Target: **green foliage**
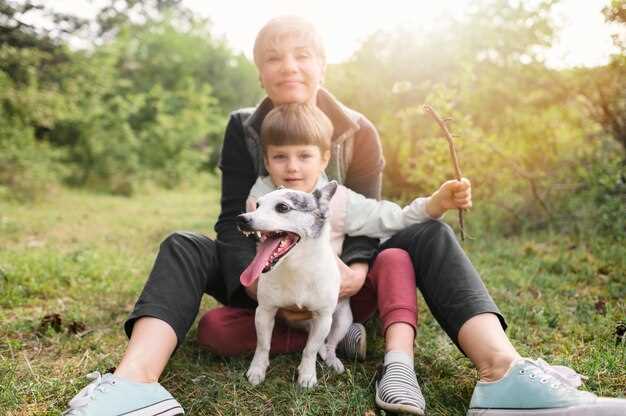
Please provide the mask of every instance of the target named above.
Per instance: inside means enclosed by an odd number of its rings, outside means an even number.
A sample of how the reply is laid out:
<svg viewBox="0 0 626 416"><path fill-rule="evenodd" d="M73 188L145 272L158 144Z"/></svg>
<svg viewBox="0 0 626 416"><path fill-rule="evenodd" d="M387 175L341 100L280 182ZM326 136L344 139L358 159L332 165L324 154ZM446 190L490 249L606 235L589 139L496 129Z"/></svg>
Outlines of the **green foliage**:
<svg viewBox="0 0 626 416"><path fill-rule="evenodd" d="M610 212L621 212L622 199L596 196L615 194L601 178L620 176L614 168L624 156L625 70L623 48L606 67L552 70L543 63L540 52L552 44L555 29L550 13L556 0L527 3L487 0L474 3L463 14L417 30L400 29L372 34L349 61L328 68L327 85L342 101L369 117L380 130L386 161L383 189L387 198L405 201L419 194L430 194L453 173L447 145L434 121L424 115L421 104L430 103L443 117L451 117L463 173L473 180L475 207L469 215L468 227L510 234L529 228L570 228L594 212L605 212L597 219L605 229L620 231ZM172 188L202 169L215 169L227 113L236 108L254 105L261 96L254 67L243 55L233 53L224 40L212 35L210 21L196 18L177 0L124 0L105 4L92 25L97 36L87 50L72 50L66 46L67 34L78 33L86 22L55 14L41 5L1 1L0 88L0 192L5 196L34 200L58 181L124 195L132 195L139 184L149 182ZM46 29L22 25L26 14L40 12L61 25ZM622 25L623 1L613 1L603 10L608 20Z"/></svg>
<svg viewBox="0 0 626 416"><path fill-rule="evenodd" d="M57 176L63 169L54 162L63 154L46 143L38 141L37 135L49 128L64 114L67 101L65 97L38 76L38 69L46 60L50 59L50 53L34 49L20 49L3 45L0 50L0 195L21 200L33 200L44 194L57 180Z"/></svg>
<svg viewBox="0 0 626 416"><path fill-rule="evenodd" d="M349 62L329 68L328 85L347 104L365 113L380 130L386 162L383 191L386 197L406 201L417 195L430 194L445 180L454 178L447 142L435 122L422 111L422 104L429 103L444 117L449 117L451 131L458 136L455 140L463 174L471 179L474 187L474 208L468 215L469 234L473 229L512 234L524 228L569 227L578 220L580 212L596 210L599 199L571 198L583 189L596 189L599 177L593 174L607 159L613 162L624 156L618 147L607 145L607 138L622 141L624 80L623 67L617 64L619 56L607 67L569 71L549 69L543 62L539 52L553 43L554 26L549 13L555 1L538 2L531 5L501 1L486 1L475 4L464 15L421 30L380 32L369 37ZM610 217L602 217L603 226L612 227Z"/></svg>
<svg viewBox="0 0 626 416"><path fill-rule="evenodd" d="M31 29L21 23L22 15L31 12L49 13L43 5L19 7L3 2L0 7L3 41L0 51L0 150L0 186L4 194L23 199L33 199L45 195L50 183L62 180L74 185L131 196L137 184L148 181L171 187L202 169L215 167L227 114L235 108L254 104L261 95L253 65L240 54L234 54L223 41L212 36L208 21L194 19L173 1L125 2L127 7L144 18L138 22L113 16L116 7L105 6L98 18L103 37L88 50L76 51L67 48L62 38L49 31ZM56 22L66 22L68 17L51 13Z"/></svg>

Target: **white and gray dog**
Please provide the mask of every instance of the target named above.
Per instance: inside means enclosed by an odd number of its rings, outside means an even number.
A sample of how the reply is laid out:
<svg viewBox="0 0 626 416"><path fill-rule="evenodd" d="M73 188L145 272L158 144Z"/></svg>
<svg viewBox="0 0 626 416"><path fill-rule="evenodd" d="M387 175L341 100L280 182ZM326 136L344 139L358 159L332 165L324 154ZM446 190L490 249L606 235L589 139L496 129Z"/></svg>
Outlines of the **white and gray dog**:
<svg viewBox="0 0 626 416"><path fill-rule="evenodd" d="M279 308L296 306L312 312L313 318L303 322L302 327L310 332L298 370L298 382L300 386L309 388L317 384L316 369L316 357L318 353L325 363L341 374L345 369L335 353L337 344L345 336L353 319L348 300L338 301L340 285L340 271L330 242L329 203L337 188L337 184L333 181L311 194L283 188L269 193L259 199L256 211L238 216L240 230L246 234L255 233L260 239L256 256L240 277L243 285L250 286L259 277L257 296L258 302L255 317L257 340L256 350L247 375L248 380L255 385L264 381L269 361L270 346L276 312Z"/></svg>

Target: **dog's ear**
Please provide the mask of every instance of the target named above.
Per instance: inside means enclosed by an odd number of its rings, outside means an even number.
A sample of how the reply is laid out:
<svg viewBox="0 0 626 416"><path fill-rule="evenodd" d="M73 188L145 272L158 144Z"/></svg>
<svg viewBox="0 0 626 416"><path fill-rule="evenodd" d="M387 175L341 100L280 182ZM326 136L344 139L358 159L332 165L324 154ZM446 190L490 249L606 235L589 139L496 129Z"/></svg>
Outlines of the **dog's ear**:
<svg viewBox="0 0 626 416"><path fill-rule="evenodd" d="M324 217L327 213L329 208L329 204L336 191L338 186L337 182L333 180L320 189L319 190L315 190L313 194L317 201L317 204L321 212Z"/></svg>

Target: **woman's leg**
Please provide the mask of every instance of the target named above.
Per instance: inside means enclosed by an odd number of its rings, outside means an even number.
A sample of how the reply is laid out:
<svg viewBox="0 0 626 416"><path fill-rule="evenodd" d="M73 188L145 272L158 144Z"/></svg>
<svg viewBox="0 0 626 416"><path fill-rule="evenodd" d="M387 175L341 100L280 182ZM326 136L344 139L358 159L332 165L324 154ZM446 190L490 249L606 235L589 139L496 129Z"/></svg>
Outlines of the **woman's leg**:
<svg viewBox="0 0 626 416"><path fill-rule="evenodd" d="M157 381L175 349L184 339L197 314L202 296L207 291L215 292L216 296L220 296L219 283L219 264L215 242L207 237L199 234L185 232L172 234L162 242L154 266L134 309L125 324L125 330L130 339L125 353L116 370L116 374L129 380L144 382Z"/></svg>
<svg viewBox="0 0 626 416"><path fill-rule="evenodd" d="M416 283L434 316L452 340L470 359L482 374L491 377L499 372L504 362L510 363L519 356L504 333L507 324L487 291L479 275L460 246L451 228L440 221L431 221L414 225L398 233L382 245L382 249L393 247L404 248L411 257L416 277ZM489 343L480 340L484 333L488 334Z"/></svg>
<svg viewBox="0 0 626 416"><path fill-rule="evenodd" d="M115 375L130 380L146 383L157 382L168 361L177 345L177 337L172 327L164 321L154 317L142 317L135 322L130 340L123 357L115 371Z"/></svg>
<svg viewBox="0 0 626 416"><path fill-rule="evenodd" d="M416 281L434 316L450 337L469 358L479 370L481 377L473 392L468 415L533 415L544 410L555 416L576 415L626 415L626 400L598 398L593 394L579 390L574 370L551 367L544 362L521 358L505 334L506 323L469 260L458 243L449 226L433 221L413 226L399 233L383 244L382 248L397 247L406 249L411 257L416 274Z"/></svg>
<svg viewBox="0 0 626 416"><path fill-rule="evenodd" d="M82 414L131 414L160 415L166 407L172 414L182 413L182 407L157 381L175 349L182 341L196 316L203 293L207 292L219 298L224 298L225 290L219 271L216 243L207 237L191 233L175 233L163 241L149 278L129 318L124 325L130 339L126 351L114 374L89 374L92 383L84 388L70 401L68 410Z"/></svg>
<svg viewBox="0 0 626 416"><path fill-rule="evenodd" d="M506 373L512 362L520 356L511 343L505 333L497 317L493 314L489 313L485 313L473 317L464 323L459 332L458 339L461 348L479 371L480 379L484 381L493 381L499 379Z"/></svg>

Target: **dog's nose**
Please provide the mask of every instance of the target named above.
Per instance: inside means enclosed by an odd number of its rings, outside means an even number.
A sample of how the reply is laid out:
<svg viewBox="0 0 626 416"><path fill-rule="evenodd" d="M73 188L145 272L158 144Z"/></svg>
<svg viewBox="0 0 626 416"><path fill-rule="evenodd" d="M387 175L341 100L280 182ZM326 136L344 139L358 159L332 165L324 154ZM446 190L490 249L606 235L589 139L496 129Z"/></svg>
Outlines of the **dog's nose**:
<svg viewBox="0 0 626 416"><path fill-rule="evenodd" d="M237 223L240 228L245 229L249 228L251 224L252 220L247 217L246 216L245 214L241 214L237 216Z"/></svg>

